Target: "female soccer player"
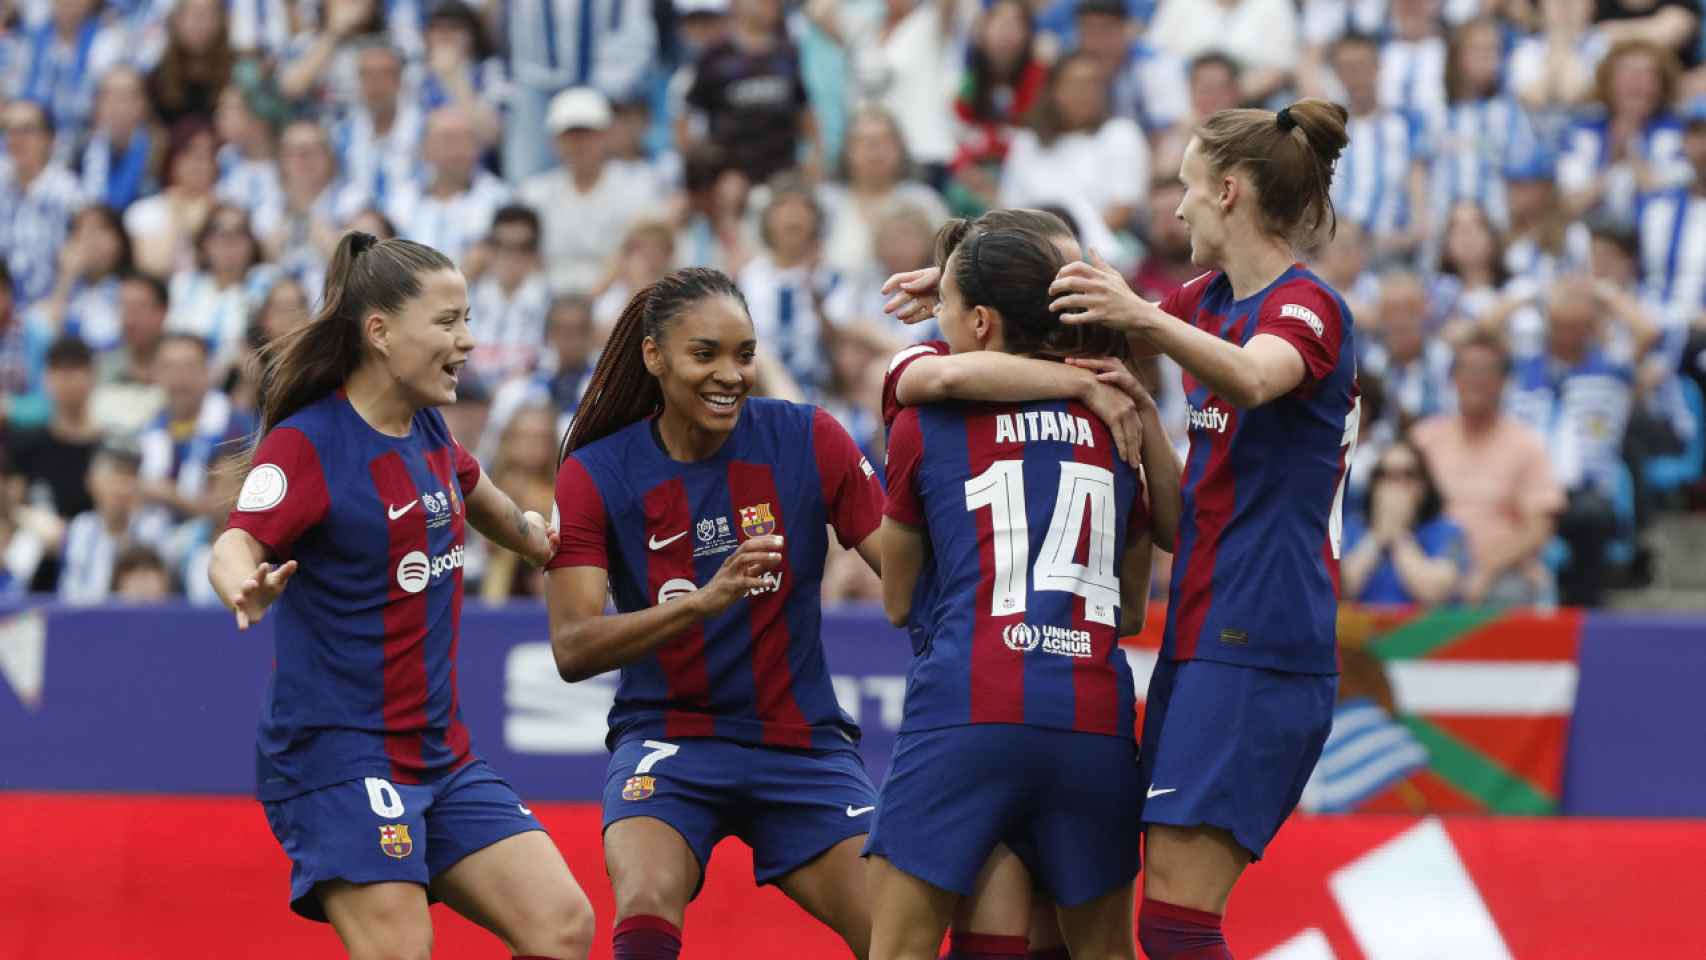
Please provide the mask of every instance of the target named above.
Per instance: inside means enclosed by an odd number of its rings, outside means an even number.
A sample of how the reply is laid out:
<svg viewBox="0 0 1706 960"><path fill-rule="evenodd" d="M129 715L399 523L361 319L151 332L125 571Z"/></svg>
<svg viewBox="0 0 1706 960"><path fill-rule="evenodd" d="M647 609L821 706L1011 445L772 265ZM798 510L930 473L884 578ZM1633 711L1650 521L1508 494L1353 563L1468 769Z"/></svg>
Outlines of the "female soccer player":
<svg viewBox="0 0 1706 960"><path fill-rule="evenodd" d="M686 268L638 292L616 324L566 441L555 497L561 543L546 582L552 644L560 673L571 682L621 668L608 741L612 754L604 794L604 850L617 904L615 957L630 960L677 957L684 909L699 887L714 845L733 833L753 848L757 882L772 883L839 934L860 959L866 956L871 928L865 870L858 856L877 798L854 747L860 731L836 704L820 641L819 585L827 549L827 523L876 570L882 493L870 466L835 419L814 407L748 397L755 375L756 336L742 296L730 278L714 270ZM620 612L604 613L607 594Z"/></svg>
<svg viewBox="0 0 1706 960"><path fill-rule="evenodd" d="M1075 957L1134 957L1129 921L1140 837L1131 809L1141 789L1134 749L1131 675L1118 644L1119 628L1138 628L1146 602L1150 547L1138 473L1116 455L1111 432L1081 404L1056 402L912 407L899 413L889 441L889 500L884 527L884 601L892 620L912 626L917 657L909 677L906 716L867 852L874 856L873 957L930 957L963 898L973 897L986 864L1002 843L1014 848L1060 908L1060 924ZM1049 312L1047 286L1065 260L1046 236L1022 230L980 230L962 221L948 226L938 242L943 271L938 319L955 354L985 349L1057 358L1124 353L1121 341L1068 327ZM961 956L1024 956L1022 942L955 947Z"/></svg>
<svg viewBox="0 0 1706 960"><path fill-rule="evenodd" d="M1214 114L1194 131L1179 173L1187 190L1176 213L1189 228L1194 263L1209 270L1158 305L1145 302L1102 262L1067 264L1053 286L1053 308L1074 323L1098 323L1128 334L1133 346L1166 352L1184 369L1191 443L1185 468L1182 519L1161 658L1150 684L1142 739L1147 865L1138 936L1151 959L1232 957L1219 929L1228 898L1240 873L1265 847L1294 807L1329 733L1337 679L1336 634L1342 495L1360 418L1351 314L1340 296L1297 261L1299 252L1333 229L1330 182L1335 160L1347 143L1345 109L1322 100L1303 100L1277 112L1232 109Z"/></svg>
<svg viewBox="0 0 1706 960"><path fill-rule="evenodd" d="M893 361L885 379L883 396L885 428L892 433L894 421L906 406L952 400L1015 402L1034 400L1079 400L1109 426L1123 459L1144 469L1152 543L1172 551L1179 517L1179 471L1154 402L1118 360L1073 357L1062 363L985 350L951 353L946 341L928 341L902 351ZM1004 949L1038 960L1066 960L1068 953L1061 939L1056 907L1043 893L1033 890L1028 874L1009 851L1000 851L990 861L975 893L954 918L954 958L971 957ZM1045 236L1067 261L1080 259L1083 253L1071 229L1060 217L1042 210L998 209L977 218L971 228L1030 231ZM899 293L886 308L911 323L933 315L939 302L940 266L892 276L884 289ZM1028 925L1024 905L1032 904ZM1139 610L1131 618L1140 623Z"/></svg>
<svg viewBox="0 0 1706 960"><path fill-rule="evenodd" d="M555 541L539 514L523 515L449 433L436 407L454 401L462 366L472 349L465 281L449 259L427 246L352 232L338 242L316 317L267 347L261 390L262 433L227 528L211 549L209 581L244 630L277 602L276 665L260 724L257 757L258 794L275 835L293 862L291 906L306 917L331 922L352 958L428 957L432 949L428 899L438 899L500 936L517 956L578 960L587 956L594 926L590 905L550 839L510 786L472 753L455 686L465 524L541 565L554 553Z"/></svg>

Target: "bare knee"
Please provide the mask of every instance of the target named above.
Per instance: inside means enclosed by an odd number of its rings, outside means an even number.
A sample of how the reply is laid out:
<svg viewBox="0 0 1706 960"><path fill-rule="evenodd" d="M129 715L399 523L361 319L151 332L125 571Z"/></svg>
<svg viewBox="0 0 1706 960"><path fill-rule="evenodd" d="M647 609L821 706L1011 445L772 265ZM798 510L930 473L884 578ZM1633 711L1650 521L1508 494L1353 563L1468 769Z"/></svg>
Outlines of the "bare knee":
<svg viewBox="0 0 1706 960"><path fill-rule="evenodd" d="M680 871L661 865L652 869L625 876L618 880L613 877L617 922L636 916L654 916L667 920L679 927L683 919L686 905L692 893L689 879Z"/></svg>
<svg viewBox="0 0 1706 960"><path fill-rule="evenodd" d="M517 953L563 960L584 960L589 955L595 932L595 916L589 900L578 887L573 887L565 895L557 897L524 921L526 927L517 933Z"/></svg>
<svg viewBox="0 0 1706 960"><path fill-rule="evenodd" d="M433 938L430 924L409 924L405 925L372 925L345 943L351 960L429 960L432 954Z"/></svg>

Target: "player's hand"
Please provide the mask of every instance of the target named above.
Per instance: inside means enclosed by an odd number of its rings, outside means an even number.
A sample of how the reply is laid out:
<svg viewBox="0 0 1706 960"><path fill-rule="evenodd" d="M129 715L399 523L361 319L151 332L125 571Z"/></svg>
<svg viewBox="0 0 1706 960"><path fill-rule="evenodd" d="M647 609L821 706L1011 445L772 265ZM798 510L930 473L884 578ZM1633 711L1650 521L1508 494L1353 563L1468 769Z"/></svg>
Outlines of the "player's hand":
<svg viewBox="0 0 1706 960"><path fill-rule="evenodd" d="M892 275L885 281L881 293L892 296L883 307L885 312L908 324L921 322L931 317L939 301L938 294L940 270L934 266Z"/></svg>
<svg viewBox="0 0 1706 960"><path fill-rule="evenodd" d="M523 555L524 559L536 567L543 567L556 555L560 538L558 531L551 529L550 525L540 513L531 510L523 512L523 520L526 528L527 548Z"/></svg>
<svg viewBox="0 0 1706 960"><path fill-rule="evenodd" d="M1109 265L1092 249L1090 262L1076 261L1069 263L1060 270L1049 289L1052 300L1050 307L1066 323L1098 323L1127 334L1143 334L1156 325L1165 314L1133 292L1117 269Z"/></svg>
<svg viewBox="0 0 1706 960"><path fill-rule="evenodd" d="M1141 415L1146 406L1153 406L1153 401L1124 363L1110 358L1086 358L1074 357L1067 360L1070 365L1084 369L1095 375L1095 383L1082 402L1110 428L1120 458L1135 468L1140 467L1143 429Z"/></svg>
<svg viewBox="0 0 1706 960"><path fill-rule="evenodd" d="M744 597L766 586L765 575L779 567L782 561L783 538L779 535L749 538L727 557L711 581L694 594L695 600L701 605L705 616L714 616L721 613Z"/></svg>
<svg viewBox="0 0 1706 960"><path fill-rule="evenodd" d="M297 569L297 561L292 560L280 565L260 564L254 574L241 585L232 599L231 605L234 612L238 629L245 630L252 624L260 621L266 610L282 593L287 583Z"/></svg>

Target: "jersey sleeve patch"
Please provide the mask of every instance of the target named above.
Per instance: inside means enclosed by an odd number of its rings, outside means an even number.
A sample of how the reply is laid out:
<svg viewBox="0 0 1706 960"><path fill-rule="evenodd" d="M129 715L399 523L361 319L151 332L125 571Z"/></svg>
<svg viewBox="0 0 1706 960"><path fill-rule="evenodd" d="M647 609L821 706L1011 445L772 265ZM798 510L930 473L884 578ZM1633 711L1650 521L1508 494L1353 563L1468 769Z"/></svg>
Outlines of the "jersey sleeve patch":
<svg viewBox="0 0 1706 960"><path fill-rule="evenodd" d="M254 455L254 463L242 486L227 523L231 527L244 530L282 559L301 536L326 516L330 508L329 488L317 451L308 437L300 429L281 426L263 438Z"/></svg>
<svg viewBox="0 0 1706 960"><path fill-rule="evenodd" d="M1273 292L1261 306L1255 333L1277 336L1296 349L1305 365L1305 384L1317 383L1329 375L1339 362L1343 337L1343 319L1336 302L1328 293L1308 282L1287 283Z"/></svg>

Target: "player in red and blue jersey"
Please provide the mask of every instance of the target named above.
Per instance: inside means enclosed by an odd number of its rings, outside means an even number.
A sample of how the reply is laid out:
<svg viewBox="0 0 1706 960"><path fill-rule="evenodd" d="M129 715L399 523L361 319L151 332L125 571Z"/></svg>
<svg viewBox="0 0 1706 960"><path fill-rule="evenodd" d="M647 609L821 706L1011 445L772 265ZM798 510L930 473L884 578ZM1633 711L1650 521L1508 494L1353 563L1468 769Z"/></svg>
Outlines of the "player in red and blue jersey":
<svg viewBox="0 0 1706 960"><path fill-rule="evenodd" d="M1160 663L1151 679L1142 736L1146 837L1145 897L1139 916L1139 939L1150 958L1231 958L1220 924L1231 889L1295 807L1330 730L1337 679L1336 631L1342 499L1360 411L1351 314L1339 295L1297 261L1296 249L1332 229L1330 187L1334 162L1347 143L1344 107L1306 99L1279 111L1237 110L1217 112L1196 129L1180 168L1186 191L1177 212L1190 231L1193 261L1210 270L1156 306L1141 299L1105 264L1069 264L1054 283L1055 309L1072 322L1096 322L1127 333L1134 346L1164 352L1181 366L1190 409L1190 450L1184 470L1183 510Z"/></svg>
<svg viewBox="0 0 1706 960"><path fill-rule="evenodd" d="M843 427L817 407L750 397L758 343L744 300L731 279L713 270L686 268L637 293L614 328L568 437L557 483L555 524L562 538L546 584L552 643L560 673L571 682L621 668L608 741L612 753L604 794L604 850L616 900L615 956L624 960L655 960L679 955L684 909L699 888L714 846L726 836L737 835L752 848L757 882L772 883L842 937L857 956L865 957L871 931L865 871L858 855L877 797L855 748L860 730L837 705L821 642L820 585L831 528L875 568L883 491ZM618 613L605 614L606 596L613 597Z"/></svg>
<svg viewBox="0 0 1706 960"><path fill-rule="evenodd" d="M882 391L885 427L892 436L895 421L907 406L951 400L1018 402L1034 400L1074 400L1087 406L1111 431L1121 458L1143 469L1151 541L1163 550L1173 550L1179 515L1179 470L1153 400L1121 362L1071 356L1066 364L985 350L951 353L947 341L929 341L901 350L890 364ZM1035 960L1068 960L1055 905L1007 850L995 853L970 901L954 919L952 958L1025 956ZM1082 249L1067 223L1054 214L1039 210L999 209L985 213L971 224L973 229L1009 229L1041 233L1069 261L1083 258ZM919 322L938 310L940 269L932 267L891 277L884 290L897 294L885 309L907 323ZM927 608L932 581L923 577L913 599L914 608ZM924 631L917 621L908 624L916 646L922 646ZM1120 928L1131 928L1129 915ZM1027 922L1025 902L1031 907Z"/></svg>
<svg viewBox="0 0 1706 960"><path fill-rule="evenodd" d="M291 904L303 916L331 922L352 957L425 957L431 954L429 899L438 899L494 932L520 957L583 960L591 947L591 907L549 837L511 787L474 754L459 709L456 681L465 525L542 565L556 546L543 517L518 510L451 435L436 407L454 400L461 369L472 349L465 280L448 259L430 247L353 232L343 236L329 266L321 309L307 325L268 346L262 383L262 433L226 530L212 547L208 578L243 630L276 607L276 661L258 731L257 790L269 823L292 863Z"/></svg>
<svg viewBox="0 0 1706 960"><path fill-rule="evenodd" d="M901 732L867 851L873 858L874 958L932 958L944 930L1011 849L1059 909L1059 924L1075 956L1135 956L1129 921L1140 841L1132 679L1117 637L1140 626L1147 599L1150 547L1139 473L1118 457L1111 431L1079 402L1041 402L910 406L896 416L889 442L889 490L884 529L884 601L892 620L913 627L914 653ZM1125 345L1111 333L1067 327L1049 312L1047 287L1065 260L1049 236L1025 230L984 230L962 221L947 226L937 242L942 271L939 321L955 354L994 349L1033 357L1107 356ZM1025 938L962 938L956 930L956 957L1025 956Z"/></svg>

